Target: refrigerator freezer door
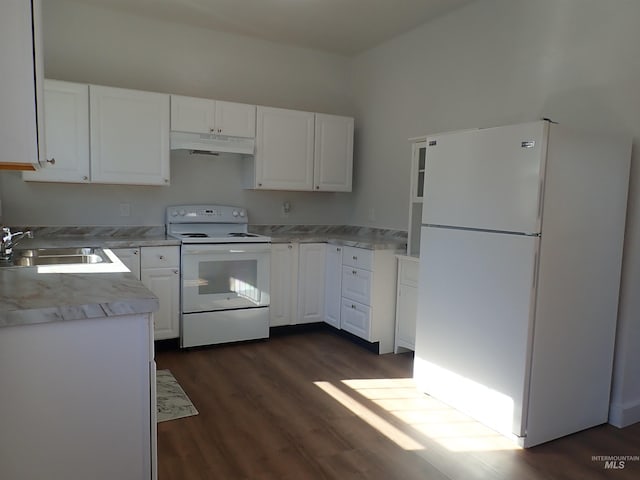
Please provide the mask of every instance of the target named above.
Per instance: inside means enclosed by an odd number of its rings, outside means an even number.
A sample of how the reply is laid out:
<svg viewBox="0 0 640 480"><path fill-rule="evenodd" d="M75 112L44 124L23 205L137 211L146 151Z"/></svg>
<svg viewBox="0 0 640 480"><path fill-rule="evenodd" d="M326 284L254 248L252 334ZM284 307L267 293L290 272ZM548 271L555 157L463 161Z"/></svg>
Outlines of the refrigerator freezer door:
<svg viewBox="0 0 640 480"><path fill-rule="evenodd" d="M428 138L422 223L500 231L534 233L540 231L541 197L544 173L548 124L545 120L531 123L439 135Z"/></svg>
<svg viewBox="0 0 640 480"><path fill-rule="evenodd" d="M420 280L415 347L414 377L423 391L466 413L505 435L521 437L526 433L526 405L533 319L533 298L535 294L535 274L539 237L477 231L423 227L421 237Z"/></svg>

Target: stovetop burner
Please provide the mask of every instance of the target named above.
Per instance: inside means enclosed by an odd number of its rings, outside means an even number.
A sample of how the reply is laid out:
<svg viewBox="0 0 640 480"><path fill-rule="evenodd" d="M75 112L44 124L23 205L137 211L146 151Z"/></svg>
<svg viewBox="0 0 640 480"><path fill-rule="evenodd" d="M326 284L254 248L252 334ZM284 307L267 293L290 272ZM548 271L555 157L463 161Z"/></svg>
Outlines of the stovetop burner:
<svg viewBox="0 0 640 480"><path fill-rule="evenodd" d="M237 232L227 233L228 238L229 237L258 237L258 235L251 233Z"/></svg>
<svg viewBox="0 0 640 480"><path fill-rule="evenodd" d="M184 233L183 236L190 238L207 238L208 236L207 234L203 233Z"/></svg>
<svg viewBox="0 0 640 480"><path fill-rule="evenodd" d="M166 230L168 235L181 240L183 244L252 243L267 243L271 241L270 237L248 232L248 221L246 209L239 207L215 205L184 205L167 207L166 214Z"/></svg>

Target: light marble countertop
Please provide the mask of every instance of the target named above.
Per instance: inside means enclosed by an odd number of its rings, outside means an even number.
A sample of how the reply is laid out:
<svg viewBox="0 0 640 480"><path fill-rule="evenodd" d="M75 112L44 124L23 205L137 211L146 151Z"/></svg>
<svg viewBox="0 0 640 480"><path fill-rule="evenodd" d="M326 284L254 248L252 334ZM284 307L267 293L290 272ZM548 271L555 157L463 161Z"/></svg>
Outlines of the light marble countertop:
<svg viewBox="0 0 640 480"><path fill-rule="evenodd" d="M143 284L129 273L40 273L37 267L19 267L15 268L0 268L0 327L94 318L106 318L122 315L152 312L158 310L158 300ZM37 227L34 239L24 239L16 249L55 247L84 247L125 248L180 245L178 240L165 235L162 227ZM320 242L371 249L391 249L400 251L406 248L406 232L344 226L250 226L250 231L259 230L262 234L271 236L273 243L299 242L303 243Z"/></svg>
<svg viewBox="0 0 640 480"><path fill-rule="evenodd" d="M155 312L159 307L158 300L142 283L129 273L40 273L36 267L0 268L0 327L94 318L106 318L115 316Z"/></svg>

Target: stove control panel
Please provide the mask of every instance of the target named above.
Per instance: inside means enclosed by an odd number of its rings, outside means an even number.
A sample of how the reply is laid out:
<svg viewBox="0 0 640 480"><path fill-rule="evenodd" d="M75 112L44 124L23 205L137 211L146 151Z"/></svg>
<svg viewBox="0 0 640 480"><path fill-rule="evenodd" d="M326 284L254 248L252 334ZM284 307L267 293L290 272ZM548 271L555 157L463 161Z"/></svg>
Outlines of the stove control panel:
<svg viewBox="0 0 640 480"><path fill-rule="evenodd" d="M213 205L188 205L184 206L176 206L168 207L166 213L167 223L248 223L248 221L246 209L240 207Z"/></svg>

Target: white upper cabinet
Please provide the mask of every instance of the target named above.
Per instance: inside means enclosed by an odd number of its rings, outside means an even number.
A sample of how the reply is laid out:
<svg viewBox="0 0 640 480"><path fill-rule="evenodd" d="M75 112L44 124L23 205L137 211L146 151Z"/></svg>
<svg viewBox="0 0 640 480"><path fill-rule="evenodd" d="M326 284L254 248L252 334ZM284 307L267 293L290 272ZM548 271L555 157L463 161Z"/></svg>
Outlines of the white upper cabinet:
<svg viewBox="0 0 640 480"><path fill-rule="evenodd" d="M173 131L222 135L240 137L255 138L256 128L256 106L254 105L181 96L171 94L171 130Z"/></svg>
<svg viewBox="0 0 640 480"><path fill-rule="evenodd" d="M256 159L248 159L246 187L250 188L280 190L351 191L352 179L354 118L300 111L258 106L257 111Z"/></svg>
<svg viewBox="0 0 640 480"><path fill-rule="evenodd" d="M38 122L42 117L42 89L43 75L40 39L40 0L3 0L0 9L0 163L3 168L23 170L35 170L44 158L44 127Z"/></svg>
<svg viewBox="0 0 640 480"><path fill-rule="evenodd" d="M170 109L169 95L157 93L90 85L91 157L91 174L93 182L102 183L161 185L169 185L169 131Z"/></svg>
<svg viewBox="0 0 640 480"><path fill-rule="evenodd" d="M51 80L46 80L44 97L45 107L46 149L46 158L50 160L50 165L35 172L23 172L23 179L34 181L73 182L88 183L90 179L89 126L89 85Z"/></svg>
<svg viewBox="0 0 640 480"><path fill-rule="evenodd" d="M353 145L354 129L354 118L322 114L316 114L315 119L314 181L314 189L321 191L352 191L352 186Z"/></svg>
<svg viewBox="0 0 640 480"><path fill-rule="evenodd" d="M257 111L257 127L255 165L255 188L262 189L291 190L313 190L314 128L315 114L308 112L258 106Z"/></svg>

